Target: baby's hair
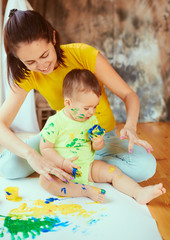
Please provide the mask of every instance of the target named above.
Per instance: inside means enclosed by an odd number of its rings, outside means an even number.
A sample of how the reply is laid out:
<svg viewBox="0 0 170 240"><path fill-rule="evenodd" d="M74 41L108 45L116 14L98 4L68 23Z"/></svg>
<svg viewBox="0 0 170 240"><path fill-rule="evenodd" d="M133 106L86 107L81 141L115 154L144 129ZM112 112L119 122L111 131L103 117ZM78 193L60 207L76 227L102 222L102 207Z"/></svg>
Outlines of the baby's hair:
<svg viewBox="0 0 170 240"><path fill-rule="evenodd" d="M90 71L86 69L72 69L65 77L63 83L63 95L64 99L66 97L72 98L70 97L76 96L77 92L81 92L86 93L91 91L95 93L98 97L100 97L102 92L100 84L95 75Z"/></svg>

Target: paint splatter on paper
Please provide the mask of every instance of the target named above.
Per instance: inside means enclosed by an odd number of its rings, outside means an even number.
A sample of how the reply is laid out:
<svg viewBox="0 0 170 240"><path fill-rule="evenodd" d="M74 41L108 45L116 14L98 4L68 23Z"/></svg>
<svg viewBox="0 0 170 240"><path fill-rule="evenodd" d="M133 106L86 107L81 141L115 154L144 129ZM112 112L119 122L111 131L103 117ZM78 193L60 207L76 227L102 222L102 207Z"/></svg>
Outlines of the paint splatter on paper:
<svg viewBox="0 0 170 240"><path fill-rule="evenodd" d="M82 229L80 222L83 222L83 230L85 226L88 227L95 223L97 223L100 219L97 213L97 211L84 209L81 205L73 203L65 203L61 202L66 198L60 198L54 197L56 198L48 198L44 200L40 200L30 201L22 204L18 207L11 210L7 216L0 215L0 239L6 237L13 240L24 240L30 238L34 239L42 234L54 231L58 231L64 229L62 228L71 227L73 233L80 231L84 232ZM77 220L79 224L75 224ZM102 211L100 208L100 212ZM3 221L3 225L1 224Z"/></svg>

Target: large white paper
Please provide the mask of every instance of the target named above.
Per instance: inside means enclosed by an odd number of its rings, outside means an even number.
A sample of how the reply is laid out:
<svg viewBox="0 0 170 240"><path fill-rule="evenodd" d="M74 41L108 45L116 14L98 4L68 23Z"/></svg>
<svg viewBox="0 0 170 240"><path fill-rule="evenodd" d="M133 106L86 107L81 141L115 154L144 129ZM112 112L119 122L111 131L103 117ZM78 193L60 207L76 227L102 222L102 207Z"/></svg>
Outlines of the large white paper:
<svg viewBox="0 0 170 240"><path fill-rule="evenodd" d="M93 201L87 198L61 198L50 203L44 203L50 197L55 197L43 190L40 185L37 177L31 177L29 178L14 180L6 180L0 177L0 239L8 240L13 239L29 239L54 240L58 239L91 240L103 240L107 239L122 240L158 240L162 239L159 232L155 221L152 217L146 205L141 205L131 198L119 192L108 184L95 184L95 186L100 187L106 190L106 198L103 204L94 203ZM4 227L5 221L9 220L9 214L11 210L18 208L19 206L21 208L17 211L23 214L22 224L25 224L21 232L15 233L15 216L11 220L12 227ZM5 198L5 188L9 186L17 186L19 189L19 194L22 198L22 201L18 202L11 202ZM44 226L39 226L39 233L29 228L28 219L32 219L35 227L38 222L41 219L40 225L43 224L44 219L49 220L45 230ZM44 211L45 207L46 206L49 211L45 216L37 217L35 213L36 213L35 209L42 210ZM54 227L50 228L49 221L59 223ZM36 206L34 201L40 199L44 205L40 204ZM23 232L28 233L28 236L23 237ZM9 233L10 228L14 230L13 234ZM24 206L27 206L27 210L24 214ZM51 215L54 211L56 215ZM32 216L25 216L29 214ZM75 210L77 205L77 211Z"/></svg>

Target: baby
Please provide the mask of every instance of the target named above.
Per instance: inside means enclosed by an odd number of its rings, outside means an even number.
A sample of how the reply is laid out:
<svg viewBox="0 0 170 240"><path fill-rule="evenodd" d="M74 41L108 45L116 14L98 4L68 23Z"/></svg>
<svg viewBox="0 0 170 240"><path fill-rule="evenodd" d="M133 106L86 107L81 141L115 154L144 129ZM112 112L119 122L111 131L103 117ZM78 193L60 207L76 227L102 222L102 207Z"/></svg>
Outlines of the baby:
<svg viewBox="0 0 170 240"><path fill-rule="evenodd" d="M94 160L95 151L103 148L105 143L104 140L104 132L102 128L102 134L93 135L88 133L89 129L98 124L97 118L94 114L99 103L101 95L101 88L100 84L93 73L88 70L74 69L67 74L64 80L63 85L64 108L59 112L49 118L41 132L40 152L45 158L57 163L57 167L74 176L71 181L68 181L64 178L61 180L54 175L55 169L51 169L50 171L53 181L49 180L42 175L40 177L40 184L45 190L54 195L77 197L88 197L94 201L103 203L105 198L105 190L93 186L93 182L100 183L110 183L114 188L131 197L141 204L145 204L157 197L166 192L166 190L161 183L152 186L142 187L132 179L127 176L116 166L99 160Z"/></svg>

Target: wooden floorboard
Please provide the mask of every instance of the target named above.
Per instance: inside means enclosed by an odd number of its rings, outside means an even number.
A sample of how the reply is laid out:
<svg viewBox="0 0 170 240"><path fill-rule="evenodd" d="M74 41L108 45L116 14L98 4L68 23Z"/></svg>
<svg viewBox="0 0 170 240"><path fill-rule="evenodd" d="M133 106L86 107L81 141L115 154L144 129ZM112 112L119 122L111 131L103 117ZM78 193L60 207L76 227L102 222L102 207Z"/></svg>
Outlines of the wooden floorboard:
<svg viewBox="0 0 170 240"><path fill-rule="evenodd" d="M167 191L166 193L158 198L153 200L147 205L153 218L156 220L161 235L164 240L170 240L170 122L161 122L155 123L139 123L137 132L139 137L148 141L152 146L154 150L152 153L157 161L157 169L155 174L152 178L147 181L141 183L142 186L145 186L149 184L154 184L162 182ZM123 123L117 123L117 135L122 127L123 127Z"/></svg>

